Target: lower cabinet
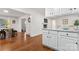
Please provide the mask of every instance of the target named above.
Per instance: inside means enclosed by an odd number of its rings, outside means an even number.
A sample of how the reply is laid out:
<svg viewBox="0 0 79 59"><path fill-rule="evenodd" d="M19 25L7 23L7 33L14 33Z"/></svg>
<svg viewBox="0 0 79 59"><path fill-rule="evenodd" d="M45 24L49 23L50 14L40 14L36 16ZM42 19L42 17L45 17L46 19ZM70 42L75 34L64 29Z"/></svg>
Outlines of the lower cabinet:
<svg viewBox="0 0 79 59"><path fill-rule="evenodd" d="M77 49L77 41L74 39L73 38L60 36L59 40L58 41L58 48L59 50L68 51L76 51Z"/></svg>
<svg viewBox="0 0 79 59"><path fill-rule="evenodd" d="M48 48L56 49L57 47L57 34L55 33L54 35L51 31L49 34L49 31L46 35L46 32L43 36L43 40L42 41L43 45L50 47ZM55 34L56 34L56 35L55 36Z"/></svg>
<svg viewBox="0 0 79 59"><path fill-rule="evenodd" d="M43 45L47 46L51 45L49 44L50 42L50 37L49 39L47 35L43 35L43 42L42 40Z"/></svg>
<svg viewBox="0 0 79 59"><path fill-rule="evenodd" d="M49 47L53 49L57 49L57 36L56 35L52 35L50 41L49 39L50 43L49 41Z"/></svg>
<svg viewBox="0 0 79 59"><path fill-rule="evenodd" d="M79 42L78 38L79 40L78 34L76 33L63 32L51 31L46 32L48 31L45 32L45 30L42 37L43 39L42 40L42 44L49 47L50 48L55 49L61 51L78 51L79 49L79 43L77 42Z"/></svg>

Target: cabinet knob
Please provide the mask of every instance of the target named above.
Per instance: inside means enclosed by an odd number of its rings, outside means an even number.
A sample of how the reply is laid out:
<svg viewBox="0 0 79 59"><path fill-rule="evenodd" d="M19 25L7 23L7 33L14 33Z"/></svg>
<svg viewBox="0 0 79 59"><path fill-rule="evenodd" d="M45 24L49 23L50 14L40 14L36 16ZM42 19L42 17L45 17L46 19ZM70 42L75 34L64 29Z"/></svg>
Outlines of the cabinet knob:
<svg viewBox="0 0 79 59"><path fill-rule="evenodd" d="M47 38L52 38L48 36L47 36Z"/></svg>
<svg viewBox="0 0 79 59"><path fill-rule="evenodd" d="M68 32L66 35L68 36Z"/></svg>
<svg viewBox="0 0 79 59"><path fill-rule="evenodd" d="M76 44L78 44L77 41Z"/></svg>

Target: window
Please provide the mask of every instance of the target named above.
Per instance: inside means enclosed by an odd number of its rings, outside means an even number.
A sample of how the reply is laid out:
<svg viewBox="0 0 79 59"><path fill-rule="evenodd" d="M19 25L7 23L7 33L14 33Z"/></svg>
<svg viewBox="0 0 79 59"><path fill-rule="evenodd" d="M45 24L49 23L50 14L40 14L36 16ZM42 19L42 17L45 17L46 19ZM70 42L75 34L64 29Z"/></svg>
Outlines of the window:
<svg viewBox="0 0 79 59"><path fill-rule="evenodd" d="M68 19L63 19L63 25L67 25L68 23Z"/></svg>

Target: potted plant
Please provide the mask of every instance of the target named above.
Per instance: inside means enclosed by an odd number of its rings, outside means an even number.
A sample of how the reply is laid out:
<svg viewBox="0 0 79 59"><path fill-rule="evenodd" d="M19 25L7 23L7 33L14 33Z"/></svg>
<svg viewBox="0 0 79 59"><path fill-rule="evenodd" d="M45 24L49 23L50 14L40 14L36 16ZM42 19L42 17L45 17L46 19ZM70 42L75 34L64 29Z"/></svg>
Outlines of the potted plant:
<svg viewBox="0 0 79 59"><path fill-rule="evenodd" d="M76 29L79 29L79 20L75 20L74 25L75 27L76 25Z"/></svg>

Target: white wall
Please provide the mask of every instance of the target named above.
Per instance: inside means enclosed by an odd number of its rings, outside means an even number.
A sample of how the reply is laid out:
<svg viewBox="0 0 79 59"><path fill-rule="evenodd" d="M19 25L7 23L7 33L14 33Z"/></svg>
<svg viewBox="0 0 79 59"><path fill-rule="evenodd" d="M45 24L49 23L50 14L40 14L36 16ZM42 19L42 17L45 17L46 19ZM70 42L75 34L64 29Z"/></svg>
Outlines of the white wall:
<svg viewBox="0 0 79 59"><path fill-rule="evenodd" d="M43 25L41 24L44 22L42 22L44 18L44 17L45 16L40 13L33 10L32 11L32 7L31 9L29 8L24 9L26 10L22 9L14 9L21 12L23 12L30 15L31 17L30 30L29 30L31 38L32 37L38 35L42 33L42 29L41 31ZM27 28L27 27L26 26L26 28Z"/></svg>
<svg viewBox="0 0 79 59"><path fill-rule="evenodd" d="M42 21L44 18L45 17L38 13L32 13L31 16L31 35L32 37L38 35L42 33L41 31L43 24L42 26Z"/></svg>
<svg viewBox="0 0 79 59"><path fill-rule="evenodd" d="M26 34L29 34L31 37L41 34L42 25L42 21L44 18L41 14L30 11L32 12L31 15L26 16L28 15L24 16L23 16L19 18L20 22L20 26L21 24L21 19L26 18ZM30 18L31 22L29 23L28 24L28 19L30 16L31 20ZM22 26L18 27L21 28L21 27Z"/></svg>

